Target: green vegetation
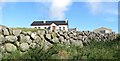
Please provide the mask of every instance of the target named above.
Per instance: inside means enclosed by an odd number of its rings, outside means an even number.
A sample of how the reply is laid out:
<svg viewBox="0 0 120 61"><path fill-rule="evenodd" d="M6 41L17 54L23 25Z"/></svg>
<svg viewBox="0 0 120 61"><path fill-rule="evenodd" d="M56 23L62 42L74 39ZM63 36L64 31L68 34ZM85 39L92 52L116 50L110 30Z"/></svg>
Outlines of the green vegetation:
<svg viewBox="0 0 120 61"><path fill-rule="evenodd" d="M21 30L27 32L28 31L35 32L39 30L43 30L44 29L40 29L32 28L10 28L13 30Z"/></svg>
<svg viewBox="0 0 120 61"><path fill-rule="evenodd" d="M3 54L3 58L1 58L7 61L9 59L32 59L36 61L38 61L40 59L120 59L120 41L116 41L102 42L93 42L95 41L92 42L86 46L85 46L82 48L77 47L73 46L69 46L61 45L59 44L55 45L48 50L49 51L45 51L41 48L38 48L30 50L26 52L22 53L19 51L18 51L11 53L5 53Z"/></svg>

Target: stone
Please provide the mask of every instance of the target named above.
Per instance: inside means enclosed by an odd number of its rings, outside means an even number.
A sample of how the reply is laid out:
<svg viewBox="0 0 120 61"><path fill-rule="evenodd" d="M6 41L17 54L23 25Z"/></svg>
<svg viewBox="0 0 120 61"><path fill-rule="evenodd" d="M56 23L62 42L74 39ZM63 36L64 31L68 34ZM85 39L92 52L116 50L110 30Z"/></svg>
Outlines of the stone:
<svg viewBox="0 0 120 61"><path fill-rule="evenodd" d="M36 43L31 43L30 46L30 48L35 49L36 47Z"/></svg>
<svg viewBox="0 0 120 61"><path fill-rule="evenodd" d="M8 28L3 28L3 35L9 35L9 33Z"/></svg>
<svg viewBox="0 0 120 61"><path fill-rule="evenodd" d="M0 44L5 43L3 42L7 41L6 37L5 39L3 35L0 35Z"/></svg>
<svg viewBox="0 0 120 61"><path fill-rule="evenodd" d="M52 39L52 42L57 43L59 43L59 39L56 37Z"/></svg>
<svg viewBox="0 0 120 61"><path fill-rule="evenodd" d="M64 37L62 36L60 36L59 39L60 41L64 41Z"/></svg>
<svg viewBox="0 0 120 61"><path fill-rule="evenodd" d="M50 40L51 38L51 34L46 34L45 37Z"/></svg>
<svg viewBox="0 0 120 61"><path fill-rule="evenodd" d="M18 48L20 46L20 42L16 41L15 44Z"/></svg>
<svg viewBox="0 0 120 61"><path fill-rule="evenodd" d="M45 51L47 51L51 46L52 48L52 44L50 42L46 41L45 41L43 46Z"/></svg>
<svg viewBox="0 0 120 61"><path fill-rule="evenodd" d="M8 40L6 41L13 42L14 42L18 40L19 39L15 36L12 35L4 37Z"/></svg>
<svg viewBox="0 0 120 61"><path fill-rule="evenodd" d="M1 45L0 46L0 53L6 52L5 51L5 47Z"/></svg>
<svg viewBox="0 0 120 61"><path fill-rule="evenodd" d="M46 34L45 30L42 30L41 33L41 35L45 35Z"/></svg>
<svg viewBox="0 0 120 61"><path fill-rule="evenodd" d="M75 36L78 34L76 32L72 34Z"/></svg>
<svg viewBox="0 0 120 61"><path fill-rule="evenodd" d="M7 52L13 52L17 50L17 47L13 44L10 43L6 43L4 46Z"/></svg>
<svg viewBox="0 0 120 61"><path fill-rule="evenodd" d="M21 31L22 30L13 30L13 35L18 36L20 35Z"/></svg>
<svg viewBox="0 0 120 61"><path fill-rule="evenodd" d="M13 31L10 27L9 29L9 34L12 35L13 35Z"/></svg>
<svg viewBox="0 0 120 61"><path fill-rule="evenodd" d="M31 36L34 40L35 39L36 33L32 33Z"/></svg>
<svg viewBox="0 0 120 61"><path fill-rule="evenodd" d="M71 40L71 44L77 46L81 47L82 49L83 45L82 41L78 40Z"/></svg>
<svg viewBox="0 0 120 61"><path fill-rule="evenodd" d="M36 39L32 42L36 43L39 43L42 39L38 36L36 36Z"/></svg>
<svg viewBox="0 0 120 61"><path fill-rule="evenodd" d="M28 31L27 34L30 35L33 33L30 31Z"/></svg>
<svg viewBox="0 0 120 61"><path fill-rule="evenodd" d="M0 33L2 33L3 28L8 28L6 26L0 25Z"/></svg>
<svg viewBox="0 0 120 61"><path fill-rule="evenodd" d="M21 51L26 51L30 48L29 47L28 43L21 43L20 46L19 46Z"/></svg>
<svg viewBox="0 0 120 61"><path fill-rule="evenodd" d="M26 36L22 34L20 34L20 43L30 43L28 44L32 43L32 39L31 41L30 36L26 35Z"/></svg>
<svg viewBox="0 0 120 61"><path fill-rule="evenodd" d="M25 40L25 35L24 34L20 34L19 37L19 39L20 43L24 43L28 41Z"/></svg>
<svg viewBox="0 0 120 61"><path fill-rule="evenodd" d="M58 34L63 35L63 32L61 31L60 30Z"/></svg>
<svg viewBox="0 0 120 61"><path fill-rule="evenodd" d="M68 34L70 35L68 36L72 38L73 36L73 34Z"/></svg>
<svg viewBox="0 0 120 61"><path fill-rule="evenodd" d="M55 32L52 32L52 38L55 38L57 35Z"/></svg>

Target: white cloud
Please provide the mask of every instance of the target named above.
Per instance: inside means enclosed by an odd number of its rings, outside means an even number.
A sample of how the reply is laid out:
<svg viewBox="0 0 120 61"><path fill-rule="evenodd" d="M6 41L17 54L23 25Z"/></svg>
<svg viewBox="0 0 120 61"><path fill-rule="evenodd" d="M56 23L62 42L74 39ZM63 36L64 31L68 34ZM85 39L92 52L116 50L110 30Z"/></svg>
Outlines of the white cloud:
<svg viewBox="0 0 120 61"><path fill-rule="evenodd" d="M65 12L69 9L68 6L69 6L73 3L72 2L71 0L53 0L52 3L50 10L50 16L53 18L60 19L64 19L65 17Z"/></svg>
<svg viewBox="0 0 120 61"><path fill-rule="evenodd" d="M90 8L91 12L93 15L96 15L96 14L108 13L108 14L112 14L112 15L118 15L118 10L117 7L113 7L112 4L111 5L109 4L108 5L103 2L103 0L88 0L89 2L87 4L89 7ZM115 2L113 2L114 4ZM108 1L106 0L106 1ZM116 4L118 4L116 3ZM110 0L111 1L111 0ZM115 0L114 1L115 1ZM116 0L117 1L117 0ZM111 2L112 3L112 2ZM110 6L109 5L110 5ZM117 5L116 6L117 6Z"/></svg>

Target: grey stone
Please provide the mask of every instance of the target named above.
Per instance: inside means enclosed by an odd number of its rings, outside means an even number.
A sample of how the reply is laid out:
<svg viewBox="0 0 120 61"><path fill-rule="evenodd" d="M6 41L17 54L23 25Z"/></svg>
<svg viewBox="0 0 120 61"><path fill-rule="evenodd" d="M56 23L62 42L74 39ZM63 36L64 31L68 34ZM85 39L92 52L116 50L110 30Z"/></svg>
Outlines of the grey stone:
<svg viewBox="0 0 120 61"><path fill-rule="evenodd" d="M2 33L3 28L8 28L6 26L0 25L0 33Z"/></svg>
<svg viewBox="0 0 120 61"><path fill-rule="evenodd" d="M13 42L14 42L18 40L19 39L15 36L12 35L4 37L8 40L6 41Z"/></svg>
<svg viewBox="0 0 120 61"><path fill-rule="evenodd" d="M10 43L6 43L4 46L7 52L13 52L17 50L17 47L13 44Z"/></svg>
<svg viewBox="0 0 120 61"><path fill-rule="evenodd" d="M15 44L18 48L20 46L20 42L16 41Z"/></svg>
<svg viewBox="0 0 120 61"><path fill-rule="evenodd" d="M33 50L34 49L36 48L36 43L31 43L30 46Z"/></svg>
<svg viewBox="0 0 120 61"><path fill-rule="evenodd" d="M22 51L26 51L30 48L29 47L28 43L21 43L20 46L20 50Z"/></svg>
<svg viewBox="0 0 120 61"><path fill-rule="evenodd" d="M59 39L56 37L52 39L52 42L57 43L59 43Z"/></svg>
<svg viewBox="0 0 120 61"><path fill-rule="evenodd" d="M9 32L7 28L3 28L3 35L9 35Z"/></svg>
<svg viewBox="0 0 120 61"><path fill-rule="evenodd" d="M36 33L32 33L31 36L34 40L35 39Z"/></svg>
<svg viewBox="0 0 120 61"><path fill-rule="evenodd" d="M7 41L6 37L5 39L3 35L0 35L0 44L5 43L3 42Z"/></svg>
<svg viewBox="0 0 120 61"><path fill-rule="evenodd" d="M20 41L19 39L20 43L24 43L27 42L25 38L25 35L24 34L20 34L19 37Z"/></svg>
<svg viewBox="0 0 120 61"><path fill-rule="evenodd" d="M50 42L46 41L45 41L43 46L45 51L47 51L51 46L52 48L52 44Z"/></svg>
<svg viewBox="0 0 120 61"><path fill-rule="evenodd" d="M42 30L41 33L41 35L45 35L46 34L45 30Z"/></svg>
<svg viewBox="0 0 120 61"><path fill-rule="evenodd" d="M0 53L6 52L5 51L5 47L1 45L0 46Z"/></svg>
<svg viewBox="0 0 120 61"><path fill-rule="evenodd" d="M13 30L13 35L18 36L20 35L21 31L22 30Z"/></svg>
<svg viewBox="0 0 120 61"><path fill-rule="evenodd" d="M45 35L47 39L51 39L51 34L47 34Z"/></svg>
<svg viewBox="0 0 120 61"><path fill-rule="evenodd" d="M62 43L64 41L64 37L63 36L59 36L59 39Z"/></svg>
<svg viewBox="0 0 120 61"><path fill-rule="evenodd" d="M27 34L30 35L33 33L30 31L28 31Z"/></svg>
<svg viewBox="0 0 120 61"><path fill-rule="evenodd" d="M73 34L68 34L70 35L68 36L72 38L73 36Z"/></svg>
<svg viewBox="0 0 120 61"><path fill-rule="evenodd" d="M32 42L36 43L39 43L42 39L38 36L36 36L36 39Z"/></svg>

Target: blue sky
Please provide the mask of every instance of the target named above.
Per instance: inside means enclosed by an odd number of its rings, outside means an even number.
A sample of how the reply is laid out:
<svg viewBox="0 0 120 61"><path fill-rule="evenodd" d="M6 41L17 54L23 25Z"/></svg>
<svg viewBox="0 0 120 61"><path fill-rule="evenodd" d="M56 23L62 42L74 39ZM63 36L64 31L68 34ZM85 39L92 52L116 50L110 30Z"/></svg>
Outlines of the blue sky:
<svg viewBox="0 0 120 61"><path fill-rule="evenodd" d="M31 23L35 20L63 20L67 18L69 22L69 27L72 28L77 27L79 31L80 30L91 30L91 31L97 28L102 27L106 27L110 28L114 31L117 32L118 30L118 3L116 2L72 2L68 0L69 1L63 2L45 2L4 2L2 5L2 10L1 8L2 15L1 13L0 18L2 18L0 24L5 25L11 27L27 27L29 28Z"/></svg>

